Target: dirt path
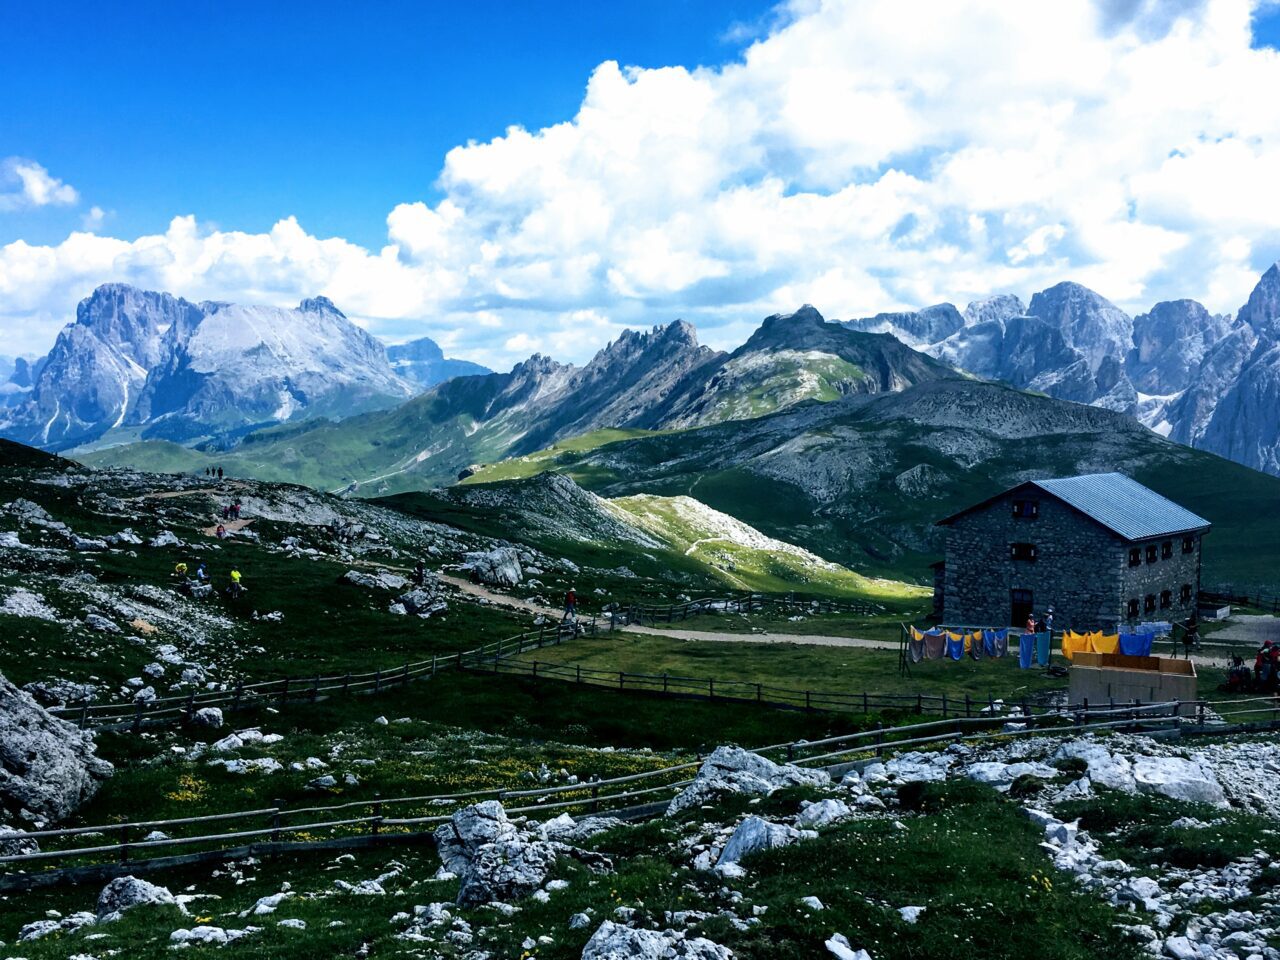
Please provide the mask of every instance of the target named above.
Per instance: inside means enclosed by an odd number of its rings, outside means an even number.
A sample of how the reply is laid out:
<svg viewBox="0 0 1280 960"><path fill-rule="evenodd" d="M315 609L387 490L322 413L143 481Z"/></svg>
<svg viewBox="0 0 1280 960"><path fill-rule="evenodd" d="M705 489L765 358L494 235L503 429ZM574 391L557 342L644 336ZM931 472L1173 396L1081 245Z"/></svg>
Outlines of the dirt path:
<svg viewBox="0 0 1280 960"><path fill-rule="evenodd" d="M152 492L124 499L126 503L157 499L171 499L203 494L215 495L226 494L227 488L240 489L245 489L247 485L238 481L228 481L225 487L192 488L192 489Z"/></svg>
<svg viewBox="0 0 1280 960"><path fill-rule="evenodd" d="M202 529L202 533L208 536L216 536L218 526L220 523L228 534L242 530L254 522L254 517L234 520L218 521L213 525Z"/></svg>
<svg viewBox="0 0 1280 960"><path fill-rule="evenodd" d="M677 629L658 629L632 625L621 629L628 632L676 638L682 640L737 643L789 644L872 649L898 649L898 642L834 636L780 633L759 633L745 634Z"/></svg>

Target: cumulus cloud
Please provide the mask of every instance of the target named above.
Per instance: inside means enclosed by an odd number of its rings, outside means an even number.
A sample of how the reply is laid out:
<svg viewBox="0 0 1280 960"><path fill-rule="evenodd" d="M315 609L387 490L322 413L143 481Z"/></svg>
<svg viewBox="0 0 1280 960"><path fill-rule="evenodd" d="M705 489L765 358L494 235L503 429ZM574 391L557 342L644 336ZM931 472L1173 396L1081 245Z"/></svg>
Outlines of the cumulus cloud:
<svg viewBox="0 0 1280 960"><path fill-rule="evenodd" d="M96 282L122 279L187 295L284 303L322 292L384 337L434 335L460 355L502 366L535 349L581 361L624 326L687 318L716 346L738 343L765 314L812 302L829 316L845 317L1008 291L1024 295L1065 278L1083 281L1134 312L1172 297L1201 297L1214 312L1236 309L1263 267L1280 252L1279 115L1270 101L1280 85L1280 53L1252 47L1250 0L1061 0L1052 4L1015 4L1002 0L794 0L734 62L715 68L597 66L575 116L540 130L513 127L489 141L458 146L445 156L434 205L408 198L387 215L387 244L378 250L312 235L288 216L263 235L210 229L178 216L164 234L128 240L77 232L55 247L13 243L0 250L0 325L49 335Z"/></svg>
<svg viewBox="0 0 1280 960"><path fill-rule="evenodd" d="M0 162L0 211L5 211L54 205L61 206L73 205L79 201L79 194L75 188L53 176L39 163L17 157L10 157Z"/></svg>

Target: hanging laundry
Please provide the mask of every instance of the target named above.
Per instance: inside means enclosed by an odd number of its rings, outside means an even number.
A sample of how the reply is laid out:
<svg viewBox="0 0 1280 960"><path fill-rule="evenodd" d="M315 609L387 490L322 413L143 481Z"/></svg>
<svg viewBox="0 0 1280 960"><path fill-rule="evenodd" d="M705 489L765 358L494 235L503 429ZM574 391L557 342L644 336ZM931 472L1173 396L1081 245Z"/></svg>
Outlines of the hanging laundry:
<svg viewBox="0 0 1280 960"><path fill-rule="evenodd" d="M1091 636L1091 643L1090 648L1092 653L1099 654L1113 654L1117 652L1119 638L1119 634L1104 635L1099 631Z"/></svg>
<svg viewBox="0 0 1280 960"><path fill-rule="evenodd" d="M1036 661L1038 665L1046 666L1050 663L1051 643L1051 633L1047 631L1036 634Z"/></svg>
<svg viewBox="0 0 1280 960"><path fill-rule="evenodd" d="M925 634L925 655L926 659L933 660L941 659L945 655L946 645L946 638L939 632L930 631Z"/></svg>
<svg viewBox="0 0 1280 960"><path fill-rule="evenodd" d="M1036 636L1033 634L1023 634L1019 639L1019 667L1022 669L1028 669L1032 667L1034 659Z"/></svg>
<svg viewBox="0 0 1280 960"><path fill-rule="evenodd" d="M922 636L920 640L911 639L908 643L908 652L911 663L919 663L924 659L925 653L925 642Z"/></svg>
<svg viewBox="0 0 1280 960"><path fill-rule="evenodd" d="M962 659L964 652L964 639L962 635L949 633L946 643L946 648L947 656L956 661Z"/></svg>
<svg viewBox="0 0 1280 960"><path fill-rule="evenodd" d="M1128 656L1150 656L1154 637L1148 633L1120 633L1119 638L1119 653Z"/></svg>

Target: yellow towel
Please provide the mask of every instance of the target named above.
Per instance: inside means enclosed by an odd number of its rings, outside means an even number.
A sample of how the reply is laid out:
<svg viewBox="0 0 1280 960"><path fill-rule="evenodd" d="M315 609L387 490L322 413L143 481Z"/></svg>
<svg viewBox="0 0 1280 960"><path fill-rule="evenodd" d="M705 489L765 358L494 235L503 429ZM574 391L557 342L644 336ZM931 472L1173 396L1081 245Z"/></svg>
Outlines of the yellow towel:
<svg viewBox="0 0 1280 960"><path fill-rule="evenodd" d="M1062 642L1062 653L1068 660L1072 660L1077 652L1089 652L1091 645L1088 635L1083 635L1068 631L1064 636Z"/></svg>
<svg viewBox="0 0 1280 960"><path fill-rule="evenodd" d="M1119 638L1119 634L1103 635L1100 631L1091 637L1091 648L1093 653L1098 654L1114 654L1118 651Z"/></svg>
<svg viewBox="0 0 1280 960"><path fill-rule="evenodd" d="M913 626L909 626L911 640L920 641L924 639L923 633Z"/></svg>

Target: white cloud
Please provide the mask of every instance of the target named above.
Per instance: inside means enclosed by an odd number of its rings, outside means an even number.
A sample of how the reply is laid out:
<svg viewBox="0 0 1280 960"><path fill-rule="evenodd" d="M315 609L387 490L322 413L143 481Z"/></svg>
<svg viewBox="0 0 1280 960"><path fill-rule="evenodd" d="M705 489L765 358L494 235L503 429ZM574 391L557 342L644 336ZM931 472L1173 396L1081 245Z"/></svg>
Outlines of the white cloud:
<svg viewBox="0 0 1280 960"><path fill-rule="evenodd" d="M33 161L17 157L10 157L0 162L0 211L12 210L53 205L64 206L78 203L79 195L75 188L53 176L41 165Z"/></svg>
<svg viewBox="0 0 1280 960"><path fill-rule="evenodd" d="M1024 296L1061 279L1080 279L1134 312L1168 297L1201 297L1214 312L1238 308L1267 259L1280 253L1280 116L1271 103L1280 83L1280 53L1251 47L1249 0L1084 0L1029 5L998 0L794 0L739 60L719 68L628 69L607 61L592 73L577 115L542 130L508 129L500 138L456 147L445 156L435 205L408 198L387 215L387 245L378 251L310 234L290 216L262 235L209 229L178 216L164 234L125 240L78 232L57 246L10 245L0 250L0 330L31 331L21 349L41 348L94 284L115 278L195 296L287 303L321 292L385 337L435 335L456 354L502 367L536 349L582 361L624 326L689 318L715 346L731 346L765 315L809 301L836 318L1008 291Z"/></svg>

